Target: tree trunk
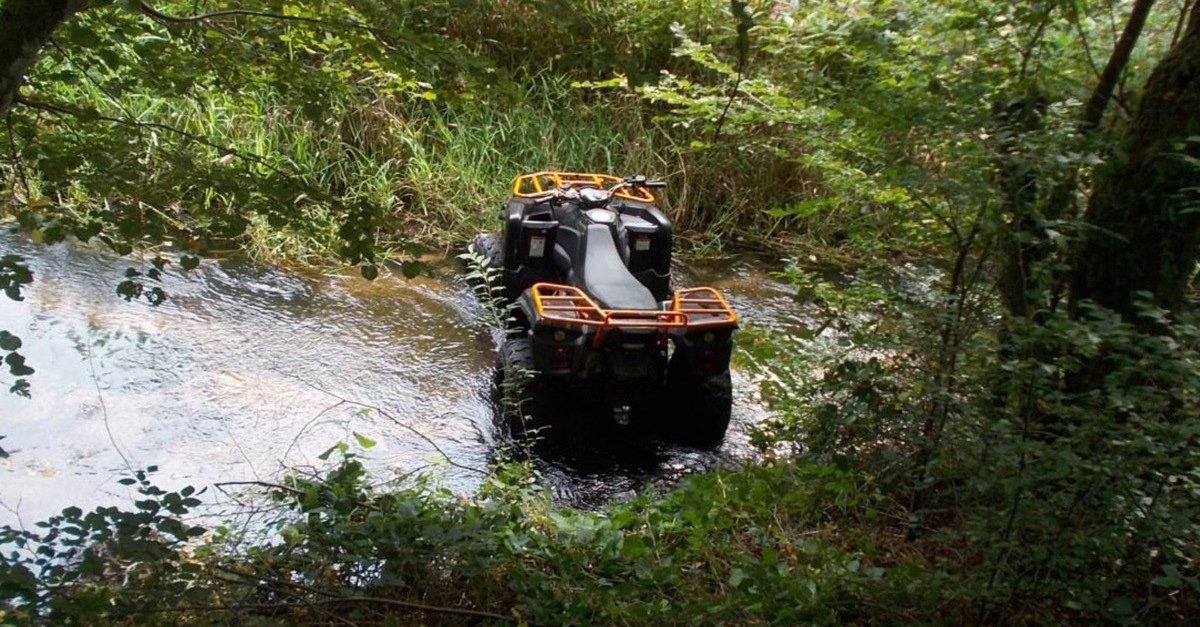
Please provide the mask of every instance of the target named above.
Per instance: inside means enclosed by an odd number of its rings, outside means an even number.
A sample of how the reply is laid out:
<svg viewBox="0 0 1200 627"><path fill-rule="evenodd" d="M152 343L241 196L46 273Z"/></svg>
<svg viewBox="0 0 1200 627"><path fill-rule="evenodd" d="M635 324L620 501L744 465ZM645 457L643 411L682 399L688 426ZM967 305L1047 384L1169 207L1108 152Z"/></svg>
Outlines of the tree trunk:
<svg viewBox="0 0 1200 627"><path fill-rule="evenodd" d="M1200 11L1193 10L1185 34L1152 71L1136 114L1124 138L1122 148L1106 170L1100 173L1084 218L1089 228L1076 256L1071 286L1072 310L1078 312L1078 304L1087 298L1122 315L1127 321L1134 321L1134 304L1138 291L1148 292L1158 306L1173 311L1183 306L1200 251L1200 80Z"/></svg>
<svg viewBox="0 0 1200 627"><path fill-rule="evenodd" d="M1018 319L1032 319L1034 312L1045 307L1042 302L1031 302L1042 287L1035 275L1034 266L1043 261L1051 250L1043 230L1045 219L1038 206L1038 173L1031 163L1031 157L1020 150L1022 136L1037 130L1041 125L1046 106L1045 98L1034 90L1025 95L993 106L993 133L996 139L993 161L997 174L995 182L1003 215L1011 216L1010 220L1000 231L1001 266L997 280L1000 299L1011 316Z"/></svg>
<svg viewBox="0 0 1200 627"><path fill-rule="evenodd" d="M1138 0L1132 9L1124 30L1100 77L1099 81L1086 105L1081 126L1085 131L1099 126L1105 110L1120 77L1128 63L1155 0Z"/></svg>
<svg viewBox="0 0 1200 627"><path fill-rule="evenodd" d="M0 117L4 116L16 100L18 91L24 81L27 72L36 60L40 50L49 40L53 32L62 22L88 7L88 0L2 0L0 7Z"/></svg>
<svg viewBox="0 0 1200 627"><path fill-rule="evenodd" d="M1045 224L1067 217L1075 217L1077 208L1075 198L1079 182L1077 170L1073 170L1052 186L1043 199L1039 199L1038 173L1031 168L1030 158L1016 152L1022 135L1035 131L1041 124L1046 108L1045 98L1035 89L1024 96L995 106L994 117L998 142L996 160L1000 176L998 181L1004 212L1013 218L1001 236L1004 242L999 286L1002 301L1013 317L1032 320L1036 312L1046 312L1050 300L1057 300L1047 277L1036 275L1055 249L1045 233ZM1099 127L1118 80L1126 68L1155 0L1136 0L1121 36L1113 50L1089 99L1076 128L1085 135Z"/></svg>

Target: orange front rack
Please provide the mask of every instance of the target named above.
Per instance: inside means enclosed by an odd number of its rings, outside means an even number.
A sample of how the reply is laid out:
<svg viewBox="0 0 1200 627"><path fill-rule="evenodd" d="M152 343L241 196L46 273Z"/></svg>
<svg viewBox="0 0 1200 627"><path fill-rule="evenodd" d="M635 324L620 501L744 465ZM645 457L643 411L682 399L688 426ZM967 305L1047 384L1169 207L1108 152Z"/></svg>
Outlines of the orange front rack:
<svg viewBox="0 0 1200 627"><path fill-rule="evenodd" d="M604 326L605 312L590 298L579 289L573 286L544 283L537 283L532 288L534 306L539 316L550 321L587 326Z"/></svg>
<svg viewBox="0 0 1200 627"><path fill-rule="evenodd" d="M624 181L619 177L606 174L584 173L574 173L550 171L519 175L513 182L513 195L520 197L533 197L564 186L575 187L590 187L600 189L609 189ZM654 203L655 197L644 185L632 188L626 187L616 193L617 197L643 202Z"/></svg>
<svg viewBox="0 0 1200 627"><path fill-rule="evenodd" d="M534 306L539 316L548 321L596 328L595 345L599 345L606 329L615 327L628 328L655 328L660 330L659 341L665 341L669 329L718 326L733 326L738 318L719 291L710 287L691 288L676 291L669 310L604 310L577 287L550 283L537 283L532 288Z"/></svg>
<svg viewBox="0 0 1200 627"><path fill-rule="evenodd" d="M719 291L710 287L695 287L676 291L673 300L671 309L686 316L689 327L700 326L723 326L737 324L737 315L730 306Z"/></svg>

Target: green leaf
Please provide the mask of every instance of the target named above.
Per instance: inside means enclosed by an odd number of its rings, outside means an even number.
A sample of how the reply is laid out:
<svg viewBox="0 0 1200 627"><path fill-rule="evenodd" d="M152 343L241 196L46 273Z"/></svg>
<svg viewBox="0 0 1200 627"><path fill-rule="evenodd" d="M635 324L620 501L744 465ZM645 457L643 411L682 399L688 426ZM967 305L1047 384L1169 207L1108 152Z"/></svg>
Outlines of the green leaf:
<svg viewBox="0 0 1200 627"><path fill-rule="evenodd" d="M369 449L374 447L377 443L376 441L358 432L354 432L353 434L359 446L365 449Z"/></svg>
<svg viewBox="0 0 1200 627"><path fill-rule="evenodd" d="M117 53L109 49L101 49L95 53L102 63L110 69L116 70L122 65L120 57Z"/></svg>
<svg viewBox="0 0 1200 627"><path fill-rule="evenodd" d="M9 393L26 398L31 398L30 391L31 387L26 379L17 379L9 389Z"/></svg>
<svg viewBox="0 0 1200 627"><path fill-rule="evenodd" d="M360 271L363 278L369 281L373 281L378 277L379 273L378 267L373 264L369 264L361 266Z"/></svg>
<svg viewBox="0 0 1200 627"><path fill-rule="evenodd" d="M421 272L423 268L423 264L416 261L406 261L401 264L401 270L404 277L410 279L417 277Z"/></svg>
<svg viewBox="0 0 1200 627"><path fill-rule="evenodd" d="M735 588L739 586L742 581L746 578L745 572L740 568L734 568L731 572L729 579L729 584Z"/></svg>
<svg viewBox="0 0 1200 627"><path fill-rule="evenodd" d="M184 255L179 259L180 266L183 270L188 271L198 268L200 261L198 257L191 255Z"/></svg>
<svg viewBox="0 0 1200 627"><path fill-rule="evenodd" d="M0 331L0 349L8 351L15 351L20 349L22 345L20 338L6 331Z"/></svg>
<svg viewBox="0 0 1200 627"><path fill-rule="evenodd" d="M35 371L34 369L25 365L25 358L21 355L14 352L10 352L3 361L9 365L10 373L15 376L20 377L32 375Z"/></svg>
<svg viewBox="0 0 1200 627"><path fill-rule="evenodd" d="M335 445L330 447L323 452L317 456L318 460L323 461L327 461L333 452L340 450L343 446L341 442Z"/></svg>

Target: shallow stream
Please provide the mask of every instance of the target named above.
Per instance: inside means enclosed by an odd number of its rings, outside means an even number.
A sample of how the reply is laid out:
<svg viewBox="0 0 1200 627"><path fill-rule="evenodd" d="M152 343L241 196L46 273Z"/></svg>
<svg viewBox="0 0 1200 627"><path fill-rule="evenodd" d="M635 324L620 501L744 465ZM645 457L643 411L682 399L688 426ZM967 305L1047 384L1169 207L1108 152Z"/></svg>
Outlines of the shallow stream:
<svg viewBox="0 0 1200 627"><path fill-rule="evenodd" d="M363 456L379 481L427 468L452 490L469 493L495 458L503 437L495 425L491 393L495 339L467 285L449 264L413 280L386 274L372 283L351 274L300 272L246 262L207 260L187 274L169 264L161 285L171 297L159 307L125 300L114 291L129 266L145 270L149 264L67 244L45 247L6 232L0 235L0 254L23 255L36 276L21 303L0 297L0 327L22 337L27 363L38 371L30 378L32 399L0 395L0 442L9 456L0 460L0 524L30 524L71 505L84 507L128 501L134 493L116 482L134 470L156 465L155 482L168 489L230 481L275 480L289 469L325 466L318 456L340 441ZM734 369L734 418L725 444L714 452L661 444L535 460L561 500L584 506L595 505L650 484L667 483L686 473L738 463L754 455L747 442L747 427L770 414L749 375ZM807 322L789 288L749 262L698 265L679 273L679 285L711 284L723 289L745 322L782 331ZM221 491L208 490L212 504L221 502Z"/></svg>

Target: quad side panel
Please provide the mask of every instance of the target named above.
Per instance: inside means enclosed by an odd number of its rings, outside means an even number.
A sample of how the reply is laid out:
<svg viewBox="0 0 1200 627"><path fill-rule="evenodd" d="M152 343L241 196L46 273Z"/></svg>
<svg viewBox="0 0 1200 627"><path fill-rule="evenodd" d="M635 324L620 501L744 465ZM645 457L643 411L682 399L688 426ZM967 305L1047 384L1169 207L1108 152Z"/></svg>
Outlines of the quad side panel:
<svg viewBox="0 0 1200 627"><path fill-rule="evenodd" d="M622 216L626 231L626 238L628 249L628 264L630 272L651 291L655 298L661 301L670 298L670 268L673 239L673 229L671 223L663 213L652 204L623 200L615 207Z"/></svg>
<svg viewBox="0 0 1200 627"><path fill-rule="evenodd" d="M504 244L504 277L505 297L513 302L529 287L537 282L554 280L556 276L554 257L555 244L559 225L550 210L543 205L519 198L513 198L505 206L503 216L505 225Z"/></svg>

